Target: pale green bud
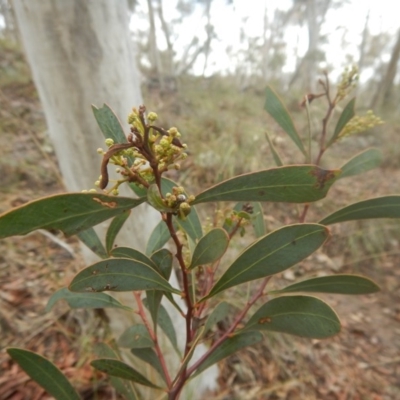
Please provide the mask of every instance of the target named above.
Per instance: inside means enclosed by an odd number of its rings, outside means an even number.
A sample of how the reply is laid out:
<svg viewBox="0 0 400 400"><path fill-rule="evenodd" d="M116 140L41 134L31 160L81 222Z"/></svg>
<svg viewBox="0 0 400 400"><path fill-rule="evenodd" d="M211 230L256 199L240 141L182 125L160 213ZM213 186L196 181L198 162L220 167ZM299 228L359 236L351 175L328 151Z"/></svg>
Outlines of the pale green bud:
<svg viewBox="0 0 400 400"><path fill-rule="evenodd" d="M105 144L109 147L110 147L114 144L114 140L112 138L109 138L105 139Z"/></svg>
<svg viewBox="0 0 400 400"><path fill-rule="evenodd" d="M178 131L176 127L171 127L168 131L169 134L173 137L175 137L178 133Z"/></svg>
<svg viewBox="0 0 400 400"><path fill-rule="evenodd" d="M147 119L151 122L153 122L157 120L158 119L158 115L154 112L149 112L148 116L147 114Z"/></svg>

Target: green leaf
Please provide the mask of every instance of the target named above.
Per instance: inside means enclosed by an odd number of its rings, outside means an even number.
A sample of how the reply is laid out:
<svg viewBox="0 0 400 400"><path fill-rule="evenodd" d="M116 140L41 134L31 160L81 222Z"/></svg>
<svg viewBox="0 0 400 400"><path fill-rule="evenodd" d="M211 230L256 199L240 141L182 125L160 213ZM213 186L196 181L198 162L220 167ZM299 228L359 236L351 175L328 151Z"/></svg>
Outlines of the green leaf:
<svg viewBox="0 0 400 400"><path fill-rule="evenodd" d="M80 241L84 244L92 251L98 256L103 259L108 258L108 255L105 248L102 243L99 237L93 228L92 227L78 233L77 235Z"/></svg>
<svg viewBox="0 0 400 400"><path fill-rule="evenodd" d="M307 296L285 296L270 300L258 309L254 315L249 320L243 329L245 331L259 330L266 331L272 331L286 333L303 337L320 339L332 336L340 332L340 322L334 311L325 303L319 299Z"/></svg>
<svg viewBox="0 0 400 400"><path fill-rule="evenodd" d="M339 170L325 170L313 165L292 165L281 167L273 168L253 173L241 175L222 182L206 190L198 195L192 204L215 201L259 201L286 202L297 203L312 202L321 199L325 197L330 187L336 180L340 172Z"/></svg>
<svg viewBox="0 0 400 400"><path fill-rule="evenodd" d="M70 290L76 292L85 292L89 291L96 292L100 292L108 290L113 291L133 291L153 289L176 293L181 292L171 287L167 280L154 270L152 266L148 265L136 260L119 258L117 259L107 259L94 264L78 273L73 279L69 287Z"/></svg>
<svg viewBox="0 0 400 400"><path fill-rule="evenodd" d="M209 331L219 322L226 318L229 314L231 307L228 302L220 302L214 309L208 317L205 323L205 327L203 333L204 335Z"/></svg>
<svg viewBox="0 0 400 400"><path fill-rule="evenodd" d="M385 196L358 202L343 208L335 212L321 220L319 224L327 225L346 221L355 220L381 218L400 218L400 195L393 195L391 196Z"/></svg>
<svg viewBox="0 0 400 400"><path fill-rule="evenodd" d="M279 167L284 165L280 156L270 138L268 132L265 132L266 137L274 159L275 164Z"/></svg>
<svg viewBox="0 0 400 400"><path fill-rule="evenodd" d="M116 237L129 216L130 216L131 212L132 211L128 210L114 218L108 228L106 235L106 250L109 255L114 245L114 242Z"/></svg>
<svg viewBox="0 0 400 400"><path fill-rule="evenodd" d="M354 109L355 107L355 98L354 98L349 101L349 102L345 107L342 112L340 116L334 131L334 133L332 137L329 141L327 145L327 147L328 147L337 140L338 137L341 132L348 122L354 117L355 113Z"/></svg>
<svg viewBox="0 0 400 400"><path fill-rule="evenodd" d="M17 208L0 215L0 238L16 235L23 235L38 229L58 229L64 232L67 237L76 234L141 204L145 199L136 199L120 197L116 197L95 193L71 193L51 196L30 202Z"/></svg>
<svg viewBox="0 0 400 400"><path fill-rule="evenodd" d="M131 308L123 305L120 302L109 295L104 293L77 293L69 291L67 288L62 288L54 293L50 298L45 309L47 313L52 309L56 302L60 300L65 300L71 308L118 308L126 310L131 310Z"/></svg>
<svg viewBox="0 0 400 400"><path fill-rule="evenodd" d="M179 353L177 338L174 326L170 316L164 306L161 303L159 306L157 318L157 323L163 331L170 341L175 350ZM147 309L149 309L149 305L146 298L143 303Z"/></svg>
<svg viewBox="0 0 400 400"><path fill-rule="evenodd" d="M33 352L17 348L8 348L7 352L14 361L36 382L52 396L59 400L80 400L80 397L65 376L55 365L45 358Z"/></svg>
<svg viewBox="0 0 400 400"><path fill-rule="evenodd" d="M296 283L274 292L275 293L300 292L310 292L331 293L340 294L357 295L374 293L380 290L379 286L377 285L371 280L364 277L353 275L344 275L325 276L306 280Z"/></svg>
<svg viewBox="0 0 400 400"><path fill-rule="evenodd" d="M136 393L133 385L131 382L114 377L110 376L110 381L111 385L115 388L118 393L124 396L128 400L138 400L138 397ZM98 357L105 358L112 358L119 359L119 356L113 348L108 345L104 343L97 343L94 347L94 352Z"/></svg>
<svg viewBox="0 0 400 400"><path fill-rule="evenodd" d="M156 184L151 184L153 185L150 185L147 191L147 200L150 205L158 211L163 212L167 212L171 213L176 211L173 208L167 207L164 203L158 188Z"/></svg>
<svg viewBox="0 0 400 400"><path fill-rule="evenodd" d="M192 240L196 243L203 235L201 223L196 210L192 205L189 215L187 215L185 219L177 218L179 217L174 217L174 222L176 222Z"/></svg>
<svg viewBox="0 0 400 400"><path fill-rule="evenodd" d="M171 252L167 249L161 249L151 254L151 259L155 265L156 265L158 270L165 279L169 280L169 279L171 275L173 263L173 256Z"/></svg>
<svg viewBox="0 0 400 400"><path fill-rule="evenodd" d="M368 149L356 155L341 167L342 172L339 179L360 174L368 171L379 166L383 158L381 152L377 149Z"/></svg>
<svg viewBox="0 0 400 400"><path fill-rule="evenodd" d="M166 383L166 379L163 371L162 366L158 357L154 350L151 348L134 348L130 350L134 356L138 357L138 358L152 366L159 374Z"/></svg>
<svg viewBox="0 0 400 400"><path fill-rule="evenodd" d="M105 138L109 138L113 139L115 143L126 143L127 139L124 132L119 120L111 108L107 104L103 104L103 108L98 108L92 104L92 109L96 120Z"/></svg>
<svg viewBox="0 0 400 400"><path fill-rule="evenodd" d="M142 385L150 387L159 389L160 388L148 380L148 379L133 368L126 364L121 361L114 359L99 359L91 362L91 365L95 368L112 376L115 376L124 379L130 380Z"/></svg>
<svg viewBox="0 0 400 400"><path fill-rule="evenodd" d="M269 85L266 90L266 98L264 108L274 119L280 126L289 136L296 145L305 156L306 152L304 146L299 136L289 113L279 97L272 89Z"/></svg>
<svg viewBox="0 0 400 400"><path fill-rule="evenodd" d="M150 336L146 327L142 324L137 324L130 327L123 332L121 336L118 340L118 346L125 348L144 348L153 347L154 343Z"/></svg>
<svg viewBox="0 0 400 400"><path fill-rule="evenodd" d="M177 352L179 353L178 344L177 338L175 330L174 325L169 314L163 305L161 304L159 309L158 316L158 324L163 331L166 335Z"/></svg>
<svg viewBox="0 0 400 400"><path fill-rule="evenodd" d="M146 254L149 255L153 253L155 251L162 248L167 242L170 238L170 234L168 228L166 224L162 219L156 226L153 230L148 240L146 248Z"/></svg>
<svg viewBox="0 0 400 400"><path fill-rule="evenodd" d="M251 215L251 221L256 237L258 238L266 234L262 205L258 202L252 202L251 205L253 209L253 213Z"/></svg>
<svg viewBox="0 0 400 400"><path fill-rule="evenodd" d="M204 236L200 240L196 246L193 254L191 263L189 268L191 269L201 265L209 264L214 262L218 260L222 257L226 250L229 244L229 238L225 230L219 228L215 228L210 231Z"/></svg>
<svg viewBox="0 0 400 400"><path fill-rule="evenodd" d="M118 258L126 258L133 259L148 265L158 272L160 272L156 265L151 259L141 252L135 249L127 247L117 247L112 250L111 253L112 256Z"/></svg>
<svg viewBox="0 0 400 400"><path fill-rule="evenodd" d="M245 347L251 346L261 341L264 338L260 332L246 332L236 334L225 341L212 352L210 356L206 358L193 375L194 376L199 374L214 364L231 355L237 352L241 349Z"/></svg>
<svg viewBox="0 0 400 400"><path fill-rule="evenodd" d="M314 224L297 224L286 226L272 232L256 241L243 252L232 264L226 271L203 300L213 296L218 293L231 287L253 280L276 274L294 265L307 257L319 248L325 241L329 235L328 229L322 225Z"/></svg>
<svg viewBox="0 0 400 400"><path fill-rule="evenodd" d="M165 249L160 249L151 256L152 261L157 265L158 270L165 279L169 280L172 271L173 255L169 250ZM146 292L147 305L153 321L153 323L155 326L158 318L158 312L159 308L164 292L154 290L150 290ZM168 296L168 294L166 294L169 299L173 296Z"/></svg>

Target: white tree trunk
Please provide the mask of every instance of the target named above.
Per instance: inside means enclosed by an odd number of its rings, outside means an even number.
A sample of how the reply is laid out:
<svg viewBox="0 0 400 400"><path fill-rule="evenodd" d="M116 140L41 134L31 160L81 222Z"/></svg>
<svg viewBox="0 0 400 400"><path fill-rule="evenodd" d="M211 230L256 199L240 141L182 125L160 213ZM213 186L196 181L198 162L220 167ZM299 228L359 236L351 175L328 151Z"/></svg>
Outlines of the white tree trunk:
<svg viewBox="0 0 400 400"><path fill-rule="evenodd" d="M92 188L100 173L99 168L101 160L96 151L98 147L105 147L103 138L91 110L91 103L101 107L104 102L108 103L118 116L122 118L123 128L129 128L125 120L132 106L139 106L142 102L139 77L133 46L128 28L128 9L126 0L111 1L107 0L13 0L22 40L44 111L50 136L55 150L66 187L69 191L79 191ZM118 246L128 245L143 251L150 233L159 219L159 215L147 205L142 205L140 210L133 209L133 217L126 225L123 233L118 236ZM111 325L117 335L133 323L127 317L127 313L122 314L114 310L110 315ZM216 374L215 369L211 375L215 384ZM198 385L196 389L201 394L202 385ZM105 231L105 226L101 226L100 233ZM134 297L127 292L130 300ZM182 333L177 329L178 336Z"/></svg>

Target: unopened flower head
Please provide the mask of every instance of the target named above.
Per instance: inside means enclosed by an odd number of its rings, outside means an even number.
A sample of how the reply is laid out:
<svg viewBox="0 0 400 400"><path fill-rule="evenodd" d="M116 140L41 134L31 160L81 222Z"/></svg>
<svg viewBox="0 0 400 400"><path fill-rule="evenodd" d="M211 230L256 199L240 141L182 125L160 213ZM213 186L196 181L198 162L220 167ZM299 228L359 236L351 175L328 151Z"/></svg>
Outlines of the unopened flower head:
<svg viewBox="0 0 400 400"><path fill-rule="evenodd" d="M109 138L105 139L105 144L109 147L110 147L114 144L114 140L112 138Z"/></svg>
<svg viewBox="0 0 400 400"><path fill-rule="evenodd" d="M342 74L340 83L338 84L337 91L337 97L338 101L342 100L344 98L356 87L358 80L359 77L358 72L358 68L355 64L350 68L346 67L343 73Z"/></svg>
<svg viewBox="0 0 400 400"><path fill-rule="evenodd" d="M338 139L344 138L344 137L355 134L363 132L376 126L380 125L384 123L381 118L377 117L371 109L363 116L355 116L348 122L340 133Z"/></svg>
<svg viewBox="0 0 400 400"><path fill-rule="evenodd" d="M149 112L149 114L147 116L148 121L152 123L153 122L154 122L158 119L158 115L154 112Z"/></svg>

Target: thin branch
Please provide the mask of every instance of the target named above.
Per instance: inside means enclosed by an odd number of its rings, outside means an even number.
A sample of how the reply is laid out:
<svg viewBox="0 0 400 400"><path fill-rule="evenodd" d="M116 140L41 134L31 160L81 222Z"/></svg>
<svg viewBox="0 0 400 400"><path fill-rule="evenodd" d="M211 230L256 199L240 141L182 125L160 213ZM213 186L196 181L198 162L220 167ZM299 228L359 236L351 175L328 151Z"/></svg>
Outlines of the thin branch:
<svg viewBox="0 0 400 400"><path fill-rule="evenodd" d="M133 292L136 301L138 306L138 310L137 312L141 318L154 344L154 348L161 365L168 387L170 387L172 383L171 377L170 377L168 368L163 354L159 345L157 335L153 329L152 329L145 312L142 301L140 292Z"/></svg>

